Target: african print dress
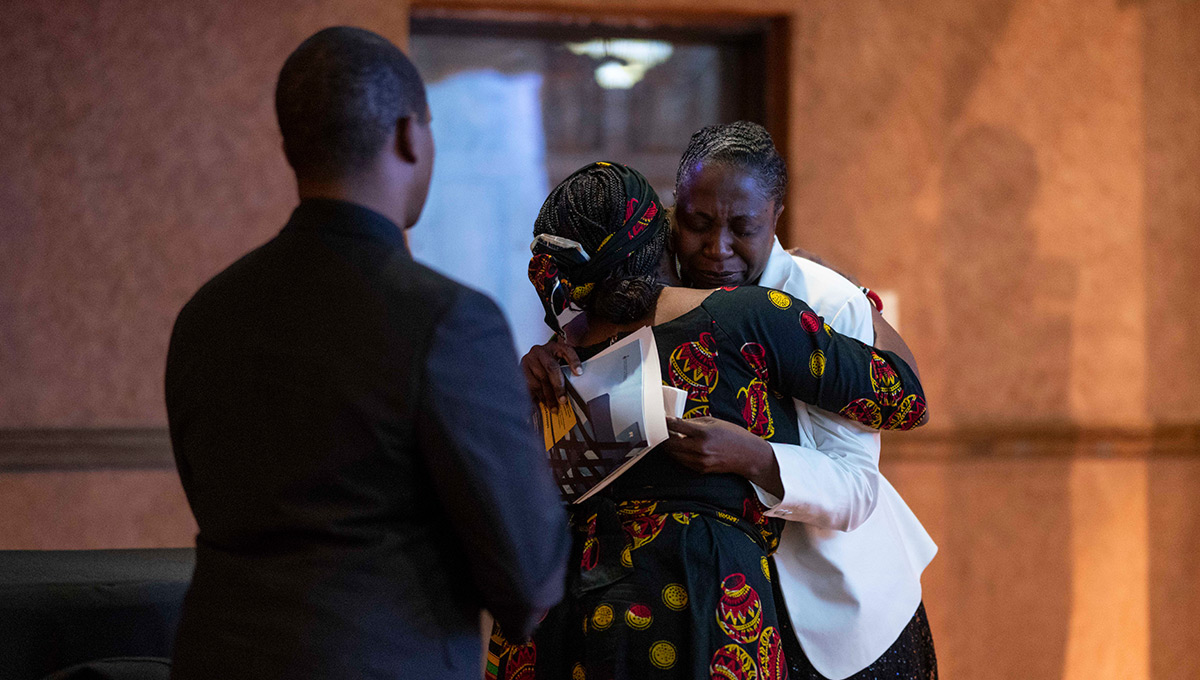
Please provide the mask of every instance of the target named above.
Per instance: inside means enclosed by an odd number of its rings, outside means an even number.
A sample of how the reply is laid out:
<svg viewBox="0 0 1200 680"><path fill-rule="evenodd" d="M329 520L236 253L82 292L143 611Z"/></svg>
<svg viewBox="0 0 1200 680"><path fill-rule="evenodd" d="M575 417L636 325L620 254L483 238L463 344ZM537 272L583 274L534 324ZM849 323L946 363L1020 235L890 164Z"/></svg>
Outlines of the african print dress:
<svg viewBox="0 0 1200 680"><path fill-rule="evenodd" d="M780 622L785 615L772 596L773 554L784 522L766 517L750 483L736 474L696 474L656 449L596 497L570 507L574 541L565 600L549 612L529 642L511 645L496 628L489 643L485 677L512 680L606 680L652 678L754 680L776 680L787 676ZM765 440L799 444L793 397L877 428L908 429L925 421L925 401L915 374L897 357L836 333L802 302L782 292L752 286L719 290L694 310L654 329L665 384L688 391L685 418L711 416L742 425Z"/></svg>

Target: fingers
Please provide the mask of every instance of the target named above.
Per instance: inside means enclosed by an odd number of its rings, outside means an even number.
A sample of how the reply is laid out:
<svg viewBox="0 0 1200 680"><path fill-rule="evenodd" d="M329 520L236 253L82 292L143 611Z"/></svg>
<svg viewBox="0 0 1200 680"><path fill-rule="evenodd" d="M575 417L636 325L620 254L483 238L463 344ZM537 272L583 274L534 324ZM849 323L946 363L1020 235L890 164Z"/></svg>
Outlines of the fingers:
<svg viewBox="0 0 1200 680"><path fill-rule="evenodd" d="M667 428L669 432L676 432L691 438L707 439L712 431L721 429L725 422L710 416L702 416L688 419L679 419L667 416Z"/></svg>
<svg viewBox="0 0 1200 680"><path fill-rule="evenodd" d="M711 471L711 456L706 449L706 441L703 424L695 421L704 420L700 418L685 420L668 417L667 423L670 436L663 445L667 453L680 464L690 469L703 474Z"/></svg>
<svg viewBox="0 0 1200 680"><path fill-rule="evenodd" d="M703 427L696 422L699 418L687 420L671 417L667 417L666 421L668 432L678 434L687 437L695 437L700 436L703 432Z"/></svg>
<svg viewBox="0 0 1200 680"><path fill-rule="evenodd" d="M678 453L691 452L695 450L697 445L697 440L677 433L671 432L668 438L662 444L665 450L673 455Z"/></svg>
<svg viewBox="0 0 1200 680"><path fill-rule="evenodd" d="M703 473L702 455L694 449L695 441L678 435L672 435L663 445L667 453L677 462L690 469Z"/></svg>
<svg viewBox="0 0 1200 680"><path fill-rule="evenodd" d="M536 401L543 402L542 385L545 377L544 370L539 363L532 357L532 351L521 358L520 364L530 395Z"/></svg>
<svg viewBox="0 0 1200 680"><path fill-rule="evenodd" d="M718 471L715 466L718 461L702 450L690 448L686 438L680 440L680 444L674 447L667 446L667 452L675 460L682 465L701 474L706 474Z"/></svg>
<svg viewBox="0 0 1200 680"><path fill-rule="evenodd" d="M543 390L547 404L552 404L556 403L564 406L567 402L564 376L556 360L548 356L543 366L548 378L543 384Z"/></svg>
<svg viewBox="0 0 1200 680"><path fill-rule="evenodd" d="M553 345L552 351L553 355L566 362L574 375L582 375L582 365L574 348L564 343L553 341L548 345Z"/></svg>
<svg viewBox="0 0 1200 680"><path fill-rule="evenodd" d="M560 403L566 403L566 395L564 379L556 358L543 346L535 346L521 359L521 364L531 396L542 403L555 406Z"/></svg>

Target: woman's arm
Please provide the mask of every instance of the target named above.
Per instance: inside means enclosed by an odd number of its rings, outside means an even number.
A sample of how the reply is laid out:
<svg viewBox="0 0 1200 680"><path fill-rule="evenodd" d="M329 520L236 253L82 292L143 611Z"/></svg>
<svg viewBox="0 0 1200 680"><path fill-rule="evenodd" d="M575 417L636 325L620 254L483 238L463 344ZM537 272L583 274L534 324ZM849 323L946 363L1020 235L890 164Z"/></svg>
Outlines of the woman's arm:
<svg viewBox="0 0 1200 680"><path fill-rule="evenodd" d="M700 473L731 473L740 475L778 498L785 496L779 465L771 443L752 434L742 426L709 416L686 419L667 417L667 426L671 436L664 445L667 452L683 465Z"/></svg>
<svg viewBox="0 0 1200 680"><path fill-rule="evenodd" d="M926 404L921 382L910 366L895 353L869 346L834 331L802 301L783 292L755 287L743 287L714 294L706 305L719 327L733 338L744 342L765 359L769 383L777 390L797 399L876 429L912 429L925 423Z"/></svg>
<svg viewBox="0 0 1200 680"><path fill-rule="evenodd" d="M919 380L919 371L915 357L903 339L898 333L886 320L874 305L867 305L871 308L872 319L875 335L874 346L879 349L891 352L900 357L912 370Z"/></svg>
<svg viewBox="0 0 1200 680"><path fill-rule="evenodd" d="M739 426L712 418L691 419L681 428L668 421L668 428L676 432L665 446L682 464L701 472L730 472L742 475L754 483L760 500L767 508L767 515L828 530L849 531L859 526L871 516L877 503L880 478L878 467L880 444L878 433L825 411L797 402L797 414L802 431L812 435L812 441L802 445L766 442ZM844 334L860 340L871 341L874 336L867 299L856 293L845 298L839 306L826 306L832 326ZM806 343L804 347L791 349L807 356L812 346ZM789 348L777 347L780 352Z"/></svg>

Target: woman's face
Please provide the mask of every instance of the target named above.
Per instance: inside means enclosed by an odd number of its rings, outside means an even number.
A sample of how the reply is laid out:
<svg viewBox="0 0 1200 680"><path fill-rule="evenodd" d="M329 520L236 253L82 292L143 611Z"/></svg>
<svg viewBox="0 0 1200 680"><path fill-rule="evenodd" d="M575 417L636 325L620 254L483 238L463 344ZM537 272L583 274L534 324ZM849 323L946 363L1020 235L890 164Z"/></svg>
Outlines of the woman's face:
<svg viewBox="0 0 1200 680"><path fill-rule="evenodd" d="M682 279L687 286L706 288L740 285L756 282L766 265L774 240L776 226L782 207L770 199L758 178L746 170L722 163L699 161L684 177L676 197L673 244Z"/></svg>

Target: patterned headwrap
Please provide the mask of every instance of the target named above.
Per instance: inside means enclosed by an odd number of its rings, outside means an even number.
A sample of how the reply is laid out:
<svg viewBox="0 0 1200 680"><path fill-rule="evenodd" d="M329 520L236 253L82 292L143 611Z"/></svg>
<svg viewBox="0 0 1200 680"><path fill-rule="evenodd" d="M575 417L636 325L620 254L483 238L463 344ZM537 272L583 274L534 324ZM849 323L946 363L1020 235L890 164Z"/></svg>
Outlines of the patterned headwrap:
<svg viewBox="0 0 1200 680"><path fill-rule="evenodd" d="M626 207L623 225L604 239L594 253L586 253L580 243L571 240L542 234L531 245L532 254L528 274L545 308L547 325L561 335L562 331L556 318L573 302L580 303L590 295L598 282L602 280L618 265L652 240L662 227L663 211L657 194L643 175L637 171L617 163L597 162L579 169L559 185L565 185L598 165L612 168L623 182ZM571 207L564 201L555 206L559 221L565 222L569 213L608 232L611 226L600 224Z"/></svg>

